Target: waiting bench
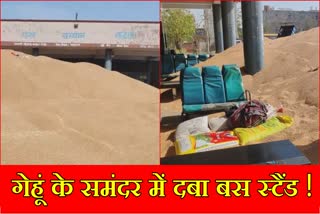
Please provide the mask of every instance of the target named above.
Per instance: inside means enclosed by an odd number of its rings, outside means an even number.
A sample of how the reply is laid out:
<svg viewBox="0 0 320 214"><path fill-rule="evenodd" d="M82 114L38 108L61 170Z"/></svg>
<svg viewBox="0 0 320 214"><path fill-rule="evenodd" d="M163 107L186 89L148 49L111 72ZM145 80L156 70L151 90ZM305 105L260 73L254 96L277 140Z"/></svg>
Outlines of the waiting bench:
<svg viewBox="0 0 320 214"><path fill-rule="evenodd" d="M225 111L235 106L238 106L246 102L245 93L242 81L242 76L239 68L234 63L229 65L224 65L221 72L219 67L215 66L209 66L203 67L201 73L201 68L195 67L188 67L182 71L180 76L182 100L182 115L184 116L193 113L209 111Z"/></svg>

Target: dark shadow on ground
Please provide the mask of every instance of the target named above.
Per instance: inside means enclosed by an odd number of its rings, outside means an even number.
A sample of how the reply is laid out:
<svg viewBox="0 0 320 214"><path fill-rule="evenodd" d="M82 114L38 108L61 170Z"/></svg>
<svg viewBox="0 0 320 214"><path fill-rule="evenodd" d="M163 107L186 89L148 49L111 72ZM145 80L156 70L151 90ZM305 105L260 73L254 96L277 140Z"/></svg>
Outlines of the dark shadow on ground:
<svg viewBox="0 0 320 214"><path fill-rule="evenodd" d="M175 132L174 132L170 133L170 134L167 138L166 140L169 141L174 142L175 140Z"/></svg>
<svg viewBox="0 0 320 214"><path fill-rule="evenodd" d="M168 90L167 90L161 93L160 98L160 103L169 103L177 99L181 99L181 91L180 89L176 89L176 96L174 99L173 92L174 89L170 89Z"/></svg>
<svg viewBox="0 0 320 214"><path fill-rule="evenodd" d="M251 74L247 73L246 74L246 70L245 66L241 66L243 67L240 67L241 75L244 76L253 76Z"/></svg>
<svg viewBox="0 0 320 214"><path fill-rule="evenodd" d="M173 145L169 147L166 153L165 157L175 156L176 155L175 148Z"/></svg>
<svg viewBox="0 0 320 214"><path fill-rule="evenodd" d="M181 115L180 114L178 115L165 116L161 118L161 132L164 132L176 129L177 127L182 121Z"/></svg>
<svg viewBox="0 0 320 214"><path fill-rule="evenodd" d="M319 164L319 149L318 151L319 147L319 140L316 140L310 144L303 146L297 146L298 149L309 159L312 164Z"/></svg>

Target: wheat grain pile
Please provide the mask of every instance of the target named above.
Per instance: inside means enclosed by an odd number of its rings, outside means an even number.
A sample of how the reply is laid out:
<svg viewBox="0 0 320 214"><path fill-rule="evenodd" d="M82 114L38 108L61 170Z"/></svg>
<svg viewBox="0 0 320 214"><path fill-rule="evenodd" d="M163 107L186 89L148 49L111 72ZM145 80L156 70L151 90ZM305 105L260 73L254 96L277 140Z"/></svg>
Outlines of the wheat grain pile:
<svg viewBox="0 0 320 214"><path fill-rule="evenodd" d="M2 133L1 158L3 164L155 164L159 163L159 149L158 140L159 136L158 101L158 90L139 81L130 78L117 72L108 71L98 66L87 63L69 63L42 56L35 57L10 50L1 50L2 91Z"/></svg>

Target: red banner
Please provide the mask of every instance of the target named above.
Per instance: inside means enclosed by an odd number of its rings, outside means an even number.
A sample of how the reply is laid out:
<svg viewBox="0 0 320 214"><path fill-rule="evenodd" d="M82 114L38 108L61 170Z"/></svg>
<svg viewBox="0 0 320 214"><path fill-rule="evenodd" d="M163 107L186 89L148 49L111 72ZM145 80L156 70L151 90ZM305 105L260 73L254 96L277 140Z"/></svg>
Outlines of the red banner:
<svg viewBox="0 0 320 214"><path fill-rule="evenodd" d="M178 166L1 166L0 191L0 200L1 212L31 212L35 213L50 212L128 212L134 213L145 212L245 212L284 212L288 213L305 212L319 213L320 203L320 173L319 166L308 166Z"/></svg>

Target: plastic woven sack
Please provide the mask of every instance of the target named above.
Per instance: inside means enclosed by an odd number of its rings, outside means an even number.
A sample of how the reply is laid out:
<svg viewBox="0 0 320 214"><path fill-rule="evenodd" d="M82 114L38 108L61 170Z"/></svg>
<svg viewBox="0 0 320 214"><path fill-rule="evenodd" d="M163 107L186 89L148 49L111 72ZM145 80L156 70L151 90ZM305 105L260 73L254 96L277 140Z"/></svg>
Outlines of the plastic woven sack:
<svg viewBox="0 0 320 214"><path fill-rule="evenodd" d="M257 141L262 140L267 137L277 133L289 127L293 124L293 118L289 116L279 116L268 119L265 123L264 123L256 127L250 128L238 128L234 129L234 131L235 135L239 138L241 146L242 145L248 144L248 143Z"/></svg>
<svg viewBox="0 0 320 214"><path fill-rule="evenodd" d="M208 117L206 116L202 116L204 117L199 117L188 120L181 123L178 126L175 133L175 139L178 140L182 139L183 138L191 136L189 135L194 135L202 133L210 132L210 130L208 127Z"/></svg>
<svg viewBox="0 0 320 214"><path fill-rule="evenodd" d="M238 137L235 136L232 131L225 131L223 132L212 132L195 135L186 137L175 142L175 146L176 152L177 155L181 155L195 153L208 151L213 150L222 149L237 146L239 145L239 142Z"/></svg>

